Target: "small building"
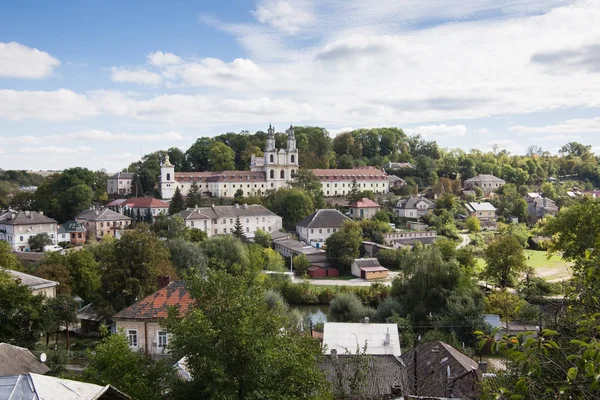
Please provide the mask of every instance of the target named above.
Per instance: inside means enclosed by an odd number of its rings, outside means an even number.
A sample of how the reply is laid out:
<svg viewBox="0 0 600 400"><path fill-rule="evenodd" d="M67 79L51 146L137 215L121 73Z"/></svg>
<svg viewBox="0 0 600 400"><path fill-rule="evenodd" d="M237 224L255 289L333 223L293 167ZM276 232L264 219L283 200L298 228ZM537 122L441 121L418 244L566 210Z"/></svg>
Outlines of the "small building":
<svg viewBox="0 0 600 400"><path fill-rule="evenodd" d="M531 218L535 221L539 219L545 218L547 216L554 216L559 213L559 209L555 202L548 198L542 196L534 197L529 197L528 195L527 201L528 209L528 213Z"/></svg>
<svg viewBox="0 0 600 400"><path fill-rule="evenodd" d="M351 271L352 275L353 275L366 280L378 279L387 278L389 274L389 270L381 265L377 259L378 258L363 258L359 259L355 259L351 266Z"/></svg>
<svg viewBox="0 0 600 400"><path fill-rule="evenodd" d="M359 200L349 204L349 217L355 220L364 219L368 219L373 218L376 213L381 209L381 206L377 203L367 198L363 198Z"/></svg>
<svg viewBox="0 0 600 400"><path fill-rule="evenodd" d="M73 221L69 221L59 226L58 231L58 243L67 242L71 244L76 246L85 244L87 232L86 228L82 222Z"/></svg>
<svg viewBox="0 0 600 400"><path fill-rule="evenodd" d="M53 244L57 244L57 232L58 226L57 221L44 215L43 213L34 211L17 211L10 209L5 210L0 210L0 240L9 243L14 251L30 251L29 239L38 234L46 233L51 239Z"/></svg>
<svg viewBox="0 0 600 400"><path fill-rule="evenodd" d="M418 218L426 214L432 213L436 207L435 203L425 197L418 195L420 196L412 196L408 198L404 199L400 199L397 203L394 211L398 216L408 218Z"/></svg>
<svg viewBox="0 0 600 400"><path fill-rule="evenodd" d="M491 203L487 202L470 202L465 205L468 212L469 216L476 217L480 220L482 224L486 225L492 223L496 222L496 209Z"/></svg>
<svg viewBox="0 0 600 400"><path fill-rule="evenodd" d="M393 175L388 175L390 189L395 188L399 188L404 186L407 184L405 180L397 176Z"/></svg>
<svg viewBox="0 0 600 400"><path fill-rule="evenodd" d="M122 329L128 340L131 351L141 351L153 357L159 357L168 354L167 347L169 340L169 333L160 324L168 315L169 306L176 306L181 316L186 314L191 308L194 302L185 285L185 281L181 280L169 283L150 295L117 313L112 318L115 322L117 330Z"/></svg>
<svg viewBox="0 0 600 400"><path fill-rule="evenodd" d="M408 230L417 231L425 231L428 229L428 225L424 223L413 221L407 221L406 223L406 227Z"/></svg>
<svg viewBox="0 0 600 400"><path fill-rule="evenodd" d="M169 203L162 200L151 197L142 197L138 198L129 198L123 206L122 211L128 210L133 219L139 222L144 221L149 222L153 222L156 217L160 215L168 215Z"/></svg>
<svg viewBox="0 0 600 400"><path fill-rule="evenodd" d="M309 277L314 278L337 277L339 276L339 271L335 268L323 265L313 265L307 269L307 273Z"/></svg>
<svg viewBox="0 0 600 400"><path fill-rule="evenodd" d="M294 239L283 238L273 241L273 248L286 258L298 256L302 254L306 256L311 264L326 265L328 264L326 253L323 249L312 247L314 246L307 245L299 241Z"/></svg>
<svg viewBox="0 0 600 400"><path fill-rule="evenodd" d="M401 356L400 342L397 324L389 323L370 323L367 316L364 322L356 323L325 322L323 332L323 346L326 354L331 354L332 350L339 354L344 354L348 352L355 354L358 346L361 352L366 343L366 354L373 355L386 355Z"/></svg>
<svg viewBox="0 0 600 400"><path fill-rule="evenodd" d="M505 181L492 175L488 174L481 174L469 179L464 181L464 190L471 190L475 187L479 187L487 195L493 192L502 187L505 183Z"/></svg>
<svg viewBox="0 0 600 400"><path fill-rule="evenodd" d="M329 237L340 229L345 221L351 220L336 209L321 209L301 220L296 226L296 232L298 233L300 240L317 248L321 248Z"/></svg>
<svg viewBox="0 0 600 400"><path fill-rule="evenodd" d="M361 360L354 354L339 354L335 351L321 359L320 367L331 386L332 392L335 398L344 399L399 399L401 395L407 395L406 389L408 385L407 371L401 359L392 355L371 355ZM364 376L362 384L356 387L356 378L358 374Z"/></svg>
<svg viewBox="0 0 600 400"><path fill-rule="evenodd" d="M18 375L30 373L34 373L43 375L50 371L50 369L27 349L22 347L16 346L6 343L0 343L0 376L5 376Z"/></svg>
<svg viewBox="0 0 600 400"><path fill-rule="evenodd" d="M102 317L99 311L95 307L94 303L90 303L77 310L76 318L79 323L80 327L77 332L79 334L85 336L99 336L100 328L101 325L107 321Z"/></svg>
<svg viewBox="0 0 600 400"><path fill-rule="evenodd" d="M325 197L344 196L349 195L354 190L363 191L368 190L374 193L388 193L389 180L387 175L384 170L376 168L372 166L360 166L350 169L316 169L312 170L315 176L320 180L323 193Z"/></svg>
<svg viewBox="0 0 600 400"><path fill-rule="evenodd" d="M124 172L119 172L113 175L112 175L107 178L107 193L110 195L129 195L133 194L134 190L134 173Z"/></svg>
<svg viewBox="0 0 600 400"><path fill-rule="evenodd" d="M83 224L87 232L89 237L93 237L100 239L106 236L115 236L117 231L130 225L132 221L132 218L122 215L107 208L82 211L74 220Z"/></svg>
<svg viewBox="0 0 600 400"><path fill-rule="evenodd" d="M14 270L6 269L0 267L0 271L3 271L13 276L18 283L26 286L30 289L33 294L38 295L43 295L48 298L52 298L56 297L57 291L58 282L53 281L45 279Z"/></svg>
<svg viewBox="0 0 600 400"><path fill-rule="evenodd" d="M409 393L414 396L444 398L479 399L478 384L481 378L478 363L451 346L441 341L433 341L419 345L403 354L401 358L406 366L408 372Z"/></svg>
<svg viewBox="0 0 600 400"><path fill-rule="evenodd" d="M0 399L5 400L36 400L40 399L47 400L129 400L132 398L111 385L102 386L94 384L32 373L27 374L4 376L0 376Z"/></svg>
<svg viewBox="0 0 600 400"><path fill-rule="evenodd" d="M437 232L432 230L428 231L417 231L402 230L384 234L384 245L395 248L406 247L413 247L416 243L420 243L424 245L428 245L434 243L437 239Z"/></svg>
<svg viewBox="0 0 600 400"><path fill-rule="evenodd" d="M414 169L416 168L413 164L406 162L388 162L385 167L387 169Z"/></svg>

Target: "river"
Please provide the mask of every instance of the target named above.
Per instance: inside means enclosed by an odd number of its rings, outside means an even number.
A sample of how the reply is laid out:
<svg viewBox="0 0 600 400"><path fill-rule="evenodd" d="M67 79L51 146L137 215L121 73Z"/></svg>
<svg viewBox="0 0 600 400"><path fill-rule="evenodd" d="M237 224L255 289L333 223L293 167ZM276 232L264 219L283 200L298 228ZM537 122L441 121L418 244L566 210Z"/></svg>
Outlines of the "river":
<svg viewBox="0 0 600 400"><path fill-rule="evenodd" d="M315 324L327 322L329 314L329 305L291 305L290 308L299 310L314 326Z"/></svg>

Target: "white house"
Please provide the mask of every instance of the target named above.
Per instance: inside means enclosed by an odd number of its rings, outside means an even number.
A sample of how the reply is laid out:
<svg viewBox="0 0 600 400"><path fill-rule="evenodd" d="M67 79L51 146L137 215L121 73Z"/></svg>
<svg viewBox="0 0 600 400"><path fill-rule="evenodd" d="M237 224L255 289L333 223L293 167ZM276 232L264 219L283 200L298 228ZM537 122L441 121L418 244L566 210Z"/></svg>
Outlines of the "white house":
<svg viewBox="0 0 600 400"><path fill-rule="evenodd" d="M57 232L58 226L57 221L42 214L42 213L34 211L15 211L11 209L0 211L0 240L8 242L15 251L30 251L30 249L28 241L30 237L43 233L47 233L52 240L53 245L57 243Z"/></svg>
<svg viewBox="0 0 600 400"><path fill-rule="evenodd" d="M107 178L107 193L110 195L116 194L123 195L128 195L133 193L134 181L134 173L123 172L119 172Z"/></svg>
<svg viewBox="0 0 600 400"><path fill-rule="evenodd" d="M341 228L344 222L344 221L351 220L335 209L321 209L301 220L296 226L296 231L300 239L306 243L318 248L322 247L327 239Z"/></svg>
<svg viewBox="0 0 600 400"><path fill-rule="evenodd" d="M503 186L507 182L493 175L487 174L481 174L469 179L464 181L464 190L471 190L475 187L481 188L485 194L489 194Z"/></svg>
<svg viewBox="0 0 600 400"><path fill-rule="evenodd" d="M344 354L348 351L355 355L358 346L361 352L366 343L366 353L370 355L393 355L397 357L401 355L400 341L397 324L389 323L369 323L368 316L363 323L347 323L325 322L323 333L323 346L325 350L325 354L331 354L333 349L339 354Z"/></svg>
<svg viewBox="0 0 600 400"><path fill-rule="evenodd" d="M282 229L282 218L261 205L236 204L229 206L218 206L191 208L178 213L184 220L187 227L199 229L205 231L209 237L216 235L233 233L237 219L239 218L243 230L247 238L253 238L256 231L260 229L268 233L274 233Z"/></svg>
<svg viewBox="0 0 600 400"><path fill-rule="evenodd" d="M418 218L424 215L432 212L436 207L435 203L428 199L422 196L413 196L406 199L400 199L397 203L396 207L394 210L398 216L408 218Z"/></svg>

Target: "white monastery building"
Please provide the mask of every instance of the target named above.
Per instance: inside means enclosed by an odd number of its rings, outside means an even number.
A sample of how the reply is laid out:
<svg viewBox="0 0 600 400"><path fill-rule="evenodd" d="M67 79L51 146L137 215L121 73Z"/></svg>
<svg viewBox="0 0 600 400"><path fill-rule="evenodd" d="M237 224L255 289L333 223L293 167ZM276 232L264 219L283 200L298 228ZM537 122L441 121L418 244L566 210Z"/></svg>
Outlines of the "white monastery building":
<svg viewBox="0 0 600 400"><path fill-rule="evenodd" d="M287 149L277 149L275 143L275 128L270 125L268 130L266 148L263 157L251 156L251 171L189 172L175 172L174 167L167 157L161 168L159 186L162 198L168 200L172 198L177 186L184 197L188 192L192 184L196 183L203 194L213 197L232 198L240 188L244 196L255 195L262 195L268 190L274 190L285 187L292 181L299 167L299 152L296 146L296 139L292 125L287 131ZM321 182L324 195L329 197L348 195L355 186L357 190L370 190L376 193L387 193L389 188L389 182L387 174L382 170L372 167L360 167L352 169L314 169L314 173Z"/></svg>

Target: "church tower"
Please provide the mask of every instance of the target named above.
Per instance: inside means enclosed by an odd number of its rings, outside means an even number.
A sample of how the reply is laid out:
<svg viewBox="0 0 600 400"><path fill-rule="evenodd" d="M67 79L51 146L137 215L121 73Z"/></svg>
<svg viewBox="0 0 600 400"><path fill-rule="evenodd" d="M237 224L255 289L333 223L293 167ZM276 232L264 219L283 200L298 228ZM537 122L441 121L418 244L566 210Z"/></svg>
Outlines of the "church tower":
<svg viewBox="0 0 600 400"><path fill-rule="evenodd" d="M295 173L298 168L299 164L298 155L298 150L296 146L296 140L293 126L291 125L287 132L287 164L290 168L289 169L290 176L291 178Z"/></svg>
<svg viewBox="0 0 600 400"><path fill-rule="evenodd" d="M175 174L174 167L170 162L168 155L167 155L161 167L160 184L160 191L162 199L167 200L172 198L175 192L177 185L175 178Z"/></svg>

